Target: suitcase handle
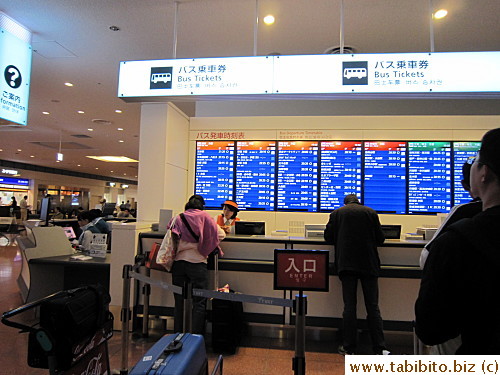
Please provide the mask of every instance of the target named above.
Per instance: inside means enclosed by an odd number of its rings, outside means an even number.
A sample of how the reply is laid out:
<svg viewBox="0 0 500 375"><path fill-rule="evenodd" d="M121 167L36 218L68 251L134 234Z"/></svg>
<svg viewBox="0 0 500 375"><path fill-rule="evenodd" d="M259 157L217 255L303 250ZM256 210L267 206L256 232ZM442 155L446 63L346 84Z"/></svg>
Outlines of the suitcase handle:
<svg viewBox="0 0 500 375"><path fill-rule="evenodd" d="M164 350L163 353L166 353L164 354L175 352L181 350L183 345L183 342L181 341L185 334L181 333L177 335L174 340L170 342Z"/></svg>

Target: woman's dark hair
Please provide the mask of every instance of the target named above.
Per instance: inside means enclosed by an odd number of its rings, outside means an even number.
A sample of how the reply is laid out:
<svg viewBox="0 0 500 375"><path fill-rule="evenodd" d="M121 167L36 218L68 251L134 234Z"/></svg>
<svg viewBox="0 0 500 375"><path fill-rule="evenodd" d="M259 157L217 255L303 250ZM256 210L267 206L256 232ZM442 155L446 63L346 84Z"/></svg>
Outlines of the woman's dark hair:
<svg viewBox="0 0 500 375"><path fill-rule="evenodd" d="M79 221L84 220L88 220L86 221L91 222L94 218L90 212L88 211L82 211L84 212L80 212L77 216L77 220Z"/></svg>
<svg viewBox="0 0 500 375"><path fill-rule="evenodd" d="M232 212L233 213L230 219L234 219L236 218L238 213L238 209L235 207L227 204L223 204L222 207L223 209L226 208Z"/></svg>
<svg viewBox="0 0 500 375"><path fill-rule="evenodd" d="M195 209L204 210L205 202L202 196L200 195L192 195L189 199L185 206L185 210L191 209Z"/></svg>

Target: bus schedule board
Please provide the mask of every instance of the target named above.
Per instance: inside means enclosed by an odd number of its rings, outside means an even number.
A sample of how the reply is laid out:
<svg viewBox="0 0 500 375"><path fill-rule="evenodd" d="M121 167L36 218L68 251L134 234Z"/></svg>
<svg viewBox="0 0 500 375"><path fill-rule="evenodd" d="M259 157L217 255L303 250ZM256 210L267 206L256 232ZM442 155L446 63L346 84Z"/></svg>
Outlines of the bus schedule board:
<svg viewBox="0 0 500 375"><path fill-rule="evenodd" d="M445 212L450 210L451 206L451 142L408 142L409 195L408 198L409 204L408 211L410 214L415 213L424 213Z"/></svg>
<svg viewBox="0 0 500 375"><path fill-rule="evenodd" d="M406 142L398 142L375 141L371 142L364 142L364 204L381 213L406 214L406 181L407 149Z"/></svg>
<svg viewBox="0 0 500 375"><path fill-rule="evenodd" d="M349 194L356 194L362 201L362 191L361 187L362 181L361 177L362 159L362 142L358 141L321 141L320 161L321 170L320 185L320 210L324 211L326 210L331 211L342 206L344 197Z"/></svg>
<svg viewBox="0 0 500 375"><path fill-rule="evenodd" d="M278 144L278 162L277 185L277 210L304 211L312 212L317 211L318 183L318 157L319 147L317 141L280 141Z"/></svg>
<svg viewBox="0 0 500 375"><path fill-rule="evenodd" d="M206 208L220 208L222 203L228 199L232 200L233 188L234 152L235 144L231 141L209 141L205 142L197 142L195 177L195 193L204 197Z"/></svg>
<svg viewBox="0 0 500 375"><path fill-rule="evenodd" d="M310 291L319 291L328 292L329 288L329 250L298 250L274 249L274 290L281 290Z"/></svg>
<svg viewBox="0 0 500 375"><path fill-rule="evenodd" d="M453 163L454 185L454 205L456 205L470 202L472 198L469 193L463 187L461 181L463 177L462 171L462 167L469 157L474 157L480 149L481 142L453 142Z"/></svg>
<svg viewBox="0 0 500 375"><path fill-rule="evenodd" d="M275 187L276 141L238 141L236 148L236 201L241 209L266 210L275 210Z"/></svg>

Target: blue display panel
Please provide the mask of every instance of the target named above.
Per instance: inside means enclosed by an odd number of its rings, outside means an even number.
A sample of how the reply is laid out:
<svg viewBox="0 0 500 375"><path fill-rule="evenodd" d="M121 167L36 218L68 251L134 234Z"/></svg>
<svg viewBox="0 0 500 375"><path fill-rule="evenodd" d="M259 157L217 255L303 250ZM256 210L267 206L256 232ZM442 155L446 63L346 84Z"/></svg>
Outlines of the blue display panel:
<svg viewBox="0 0 500 375"><path fill-rule="evenodd" d="M303 141L278 142L278 165L277 188L277 210L304 211L317 211L318 189L318 142Z"/></svg>
<svg viewBox="0 0 500 375"><path fill-rule="evenodd" d="M409 170L408 181L409 185L408 202L408 213L429 213L446 212L450 210L451 206L451 142L408 142L408 162Z"/></svg>
<svg viewBox="0 0 500 375"><path fill-rule="evenodd" d="M480 148L481 142L453 142L454 160L453 159L454 189L454 201L453 205L463 204L468 202L472 199L469 193L462 186L461 181L463 177L462 174L462 167L468 158L476 155Z"/></svg>
<svg viewBox="0 0 500 375"><path fill-rule="evenodd" d="M198 141L196 153L195 194L203 196L206 208L220 208L223 202L228 199L233 199L233 185L234 155L235 144L231 141Z"/></svg>
<svg viewBox="0 0 500 375"><path fill-rule="evenodd" d="M266 210L275 210L275 174L276 152L276 141L238 141L236 148L236 201L241 209Z"/></svg>
<svg viewBox="0 0 500 375"><path fill-rule="evenodd" d="M364 175L364 204L381 213L387 213L406 214L406 142L392 142L378 141L376 142L365 142Z"/></svg>
<svg viewBox="0 0 500 375"><path fill-rule="evenodd" d="M362 200L362 191L361 187L362 181L361 173L362 163L362 142L328 141L321 141L321 151L320 203L320 210L326 210L331 211L342 206L344 197L349 194L355 194Z"/></svg>

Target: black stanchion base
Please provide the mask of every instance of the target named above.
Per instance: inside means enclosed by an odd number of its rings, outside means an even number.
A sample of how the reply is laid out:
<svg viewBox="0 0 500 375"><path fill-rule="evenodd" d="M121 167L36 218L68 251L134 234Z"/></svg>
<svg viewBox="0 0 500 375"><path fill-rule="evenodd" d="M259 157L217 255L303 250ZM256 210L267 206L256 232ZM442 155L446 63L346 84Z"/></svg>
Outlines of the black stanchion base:
<svg viewBox="0 0 500 375"><path fill-rule="evenodd" d="M295 375L305 375L305 357L294 357L293 360L292 368L294 372Z"/></svg>

